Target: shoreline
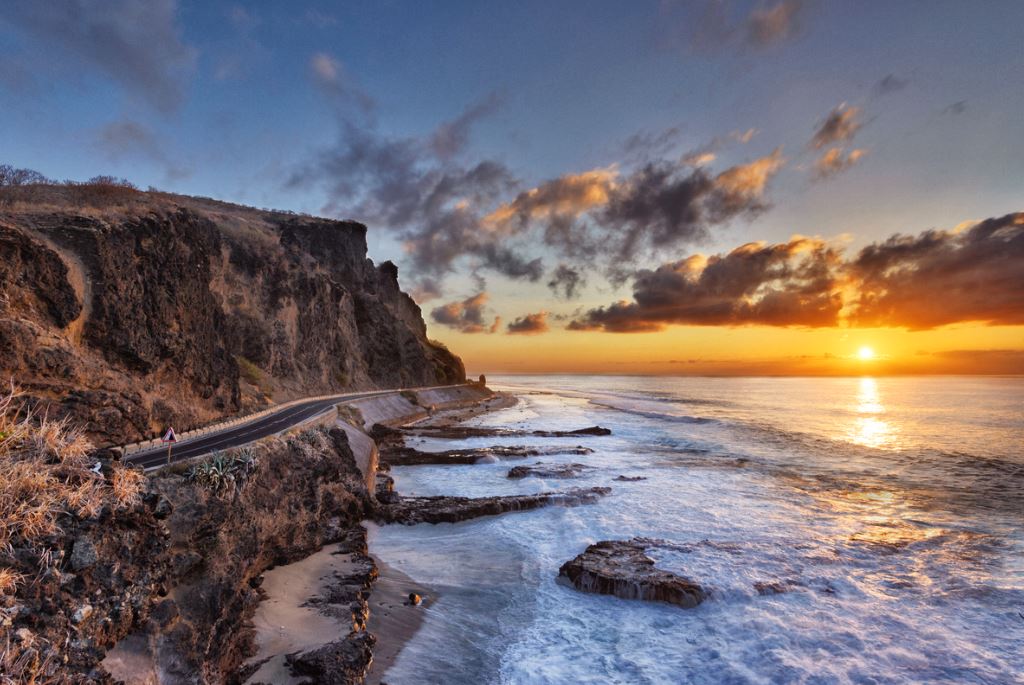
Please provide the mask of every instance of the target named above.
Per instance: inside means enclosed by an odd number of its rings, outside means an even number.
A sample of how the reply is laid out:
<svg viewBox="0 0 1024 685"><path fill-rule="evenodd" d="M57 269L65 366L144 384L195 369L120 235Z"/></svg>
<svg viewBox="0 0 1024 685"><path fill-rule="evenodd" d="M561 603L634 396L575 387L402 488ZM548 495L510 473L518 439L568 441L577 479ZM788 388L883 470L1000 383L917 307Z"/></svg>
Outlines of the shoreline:
<svg viewBox="0 0 1024 685"><path fill-rule="evenodd" d="M437 592L415 581L404 573L371 554L377 566L379 578L374 582L369 601L369 617L366 629L378 639L373 649L373 659L364 681L366 685L381 685L383 678L402 652L405 646L418 632L425 620L424 612L440 599ZM415 592L422 597L421 604L414 606L408 602L409 592Z"/></svg>
<svg viewBox="0 0 1024 685"><path fill-rule="evenodd" d="M378 577L371 587L368 600L369 612L367 628L377 639L373 652L373 659L365 681L366 685L381 685L384 676L398 658L405 646L421 628L424 621L423 611L431 607L439 598L438 593L434 588L415 582L412 578L380 559L373 551L371 526L378 526L371 522L363 522L368 531L367 540L368 553L377 565ZM494 396L471 405L442 410L432 415L405 425L449 427L487 413L515 406L520 401L516 395L504 392L496 392ZM418 607L406 604L409 592L415 592L423 597L423 601Z"/></svg>
<svg viewBox="0 0 1024 685"><path fill-rule="evenodd" d="M365 683L380 685L385 675L424 622L424 614L438 599L438 593L432 588L419 583L373 554L372 546L373 530L378 524L366 518L355 530L361 527L365 533L364 555L340 542L331 543L300 560L272 568L264 573L261 585L261 599L251 620L256 652L244 662L244 683L297 683L303 681L303 676L292 675L286 655L316 650L346 640L353 628L352 620L318 606L318 599L330 596L332 586L344 579L354 580L353 572L368 556L374 565L363 600L366 612L365 631L374 636L370 662L365 675ZM486 413L515 406L519 399L510 393L496 393L490 397L470 404L438 410L429 416L402 425L449 427ZM408 603L409 592L421 595L422 602L415 606ZM376 450L376 443L367 437L366 450ZM366 460L376 466L376 460Z"/></svg>

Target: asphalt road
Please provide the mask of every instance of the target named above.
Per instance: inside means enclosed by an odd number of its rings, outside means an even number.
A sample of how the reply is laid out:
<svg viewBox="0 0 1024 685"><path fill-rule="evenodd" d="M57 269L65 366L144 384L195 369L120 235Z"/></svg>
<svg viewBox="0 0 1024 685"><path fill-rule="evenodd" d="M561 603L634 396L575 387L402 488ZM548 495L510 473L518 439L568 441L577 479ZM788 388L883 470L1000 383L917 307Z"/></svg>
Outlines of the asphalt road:
<svg viewBox="0 0 1024 685"><path fill-rule="evenodd" d="M224 449L240 446L250 442L276 433L312 417L341 402L394 392L394 390L385 390L339 395L328 399L314 400L293 405L249 423L231 427L224 430L174 445L171 452L171 463L206 455ZM124 457L126 462L135 465L140 465L147 469L167 464L167 445L142 451Z"/></svg>

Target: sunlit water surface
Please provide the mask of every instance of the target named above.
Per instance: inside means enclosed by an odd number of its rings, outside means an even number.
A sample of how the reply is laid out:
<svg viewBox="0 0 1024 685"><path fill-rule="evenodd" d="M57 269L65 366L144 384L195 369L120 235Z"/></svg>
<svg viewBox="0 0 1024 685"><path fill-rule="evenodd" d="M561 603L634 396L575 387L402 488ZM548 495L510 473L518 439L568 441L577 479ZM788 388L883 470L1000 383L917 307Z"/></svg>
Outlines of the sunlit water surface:
<svg viewBox="0 0 1024 685"><path fill-rule="evenodd" d="M545 457L544 461L582 461L597 467L578 480L506 479L511 462L465 466L421 466L395 469L397 488L404 494L512 495L576 486L611 485L614 494L594 506L544 509L448 525L390 526L371 530L372 552L438 593L423 626L384 678L391 683L890 683L1024 683L1024 378L736 379L548 376L491 379L522 398L517 407L475 419L474 425L562 429L599 424L613 429L612 437L579 439L597 450L592 456ZM641 535L683 543L688 552L657 552L657 565L686 575L709 589L711 597L695 610L581 593L555 582L558 566L598 540ZM496 444L553 444L557 439L484 439L459 442L457 446ZM753 586L761 581L789 588L782 594L760 595ZM420 449L447 449L456 443L424 439ZM646 476L640 482L615 482L619 474Z"/></svg>

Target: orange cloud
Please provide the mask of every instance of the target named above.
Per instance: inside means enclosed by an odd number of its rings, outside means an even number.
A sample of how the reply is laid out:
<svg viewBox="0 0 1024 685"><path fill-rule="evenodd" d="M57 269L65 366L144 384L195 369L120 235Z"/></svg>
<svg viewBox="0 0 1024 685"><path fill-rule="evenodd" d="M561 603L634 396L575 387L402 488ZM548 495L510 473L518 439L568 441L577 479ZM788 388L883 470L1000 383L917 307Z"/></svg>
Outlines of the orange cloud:
<svg viewBox="0 0 1024 685"><path fill-rule="evenodd" d="M826 151L814 164L814 174L816 179L825 179L848 169L858 162L867 152L863 149L854 149L847 153L837 146Z"/></svg>
<svg viewBox="0 0 1024 685"><path fill-rule="evenodd" d="M507 330L509 334L534 335L540 334L548 331L549 327L547 321L548 311L542 311L537 313L529 314L519 317L508 324Z"/></svg>
<svg viewBox="0 0 1024 685"><path fill-rule="evenodd" d="M633 299L590 310L569 324L569 330L602 330L612 332L642 332L662 330L666 325L748 325L820 327L836 326L893 327L922 330L959 322L977 322L994 325L1024 325L1024 212L983 221L967 229L925 232L916 237L896 235L883 242L867 246L852 259L844 259L839 249L818 239L798 237L781 244L747 243L726 254L707 257L694 256L635 273Z"/></svg>
<svg viewBox="0 0 1024 685"><path fill-rule="evenodd" d="M469 334L486 332L495 333L500 323L500 317L496 317L492 325L487 325L485 321L485 306L488 300L488 295L483 291L462 301L451 302L433 309L430 317L437 323Z"/></svg>

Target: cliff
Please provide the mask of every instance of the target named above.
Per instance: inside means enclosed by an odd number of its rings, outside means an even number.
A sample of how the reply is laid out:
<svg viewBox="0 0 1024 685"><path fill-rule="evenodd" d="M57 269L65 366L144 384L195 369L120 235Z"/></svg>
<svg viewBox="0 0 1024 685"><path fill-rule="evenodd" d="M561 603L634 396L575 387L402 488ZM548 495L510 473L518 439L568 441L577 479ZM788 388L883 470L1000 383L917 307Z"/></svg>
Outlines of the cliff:
<svg viewBox="0 0 1024 685"><path fill-rule="evenodd" d="M168 424L182 430L222 416L297 397L380 387L407 387L454 383L465 380L462 362L443 347L428 340L419 307L399 287L396 267L388 261L376 267L367 257L365 225L248 208L210 200L103 186L37 186L1 189L0 208L0 378L12 377L27 394L29 402L53 416L67 416L83 426L96 444L121 444L153 436Z"/></svg>

